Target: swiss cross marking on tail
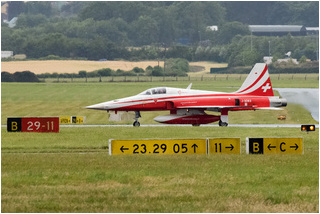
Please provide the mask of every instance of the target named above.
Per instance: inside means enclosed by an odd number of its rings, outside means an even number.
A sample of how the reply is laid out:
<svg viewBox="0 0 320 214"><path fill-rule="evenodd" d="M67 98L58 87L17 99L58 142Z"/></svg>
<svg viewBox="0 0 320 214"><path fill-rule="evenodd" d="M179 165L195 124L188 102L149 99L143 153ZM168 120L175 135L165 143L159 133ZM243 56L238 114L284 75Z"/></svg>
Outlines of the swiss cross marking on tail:
<svg viewBox="0 0 320 214"><path fill-rule="evenodd" d="M271 89L271 86L268 86L271 84L267 83L266 85L262 87L263 91L264 94L268 89Z"/></svg>

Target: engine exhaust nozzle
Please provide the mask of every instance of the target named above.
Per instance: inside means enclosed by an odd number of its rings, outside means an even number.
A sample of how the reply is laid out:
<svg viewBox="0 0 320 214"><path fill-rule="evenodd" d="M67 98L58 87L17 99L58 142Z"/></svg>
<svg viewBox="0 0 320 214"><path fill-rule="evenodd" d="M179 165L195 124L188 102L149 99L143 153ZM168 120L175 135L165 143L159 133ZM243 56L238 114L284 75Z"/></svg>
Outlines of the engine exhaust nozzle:
<svg viewBox="0 0 320 214"><path fill-rule="evenodd" d="M270 107L286 107L287 105L287 100L284 98L270 98Z"/></svg>

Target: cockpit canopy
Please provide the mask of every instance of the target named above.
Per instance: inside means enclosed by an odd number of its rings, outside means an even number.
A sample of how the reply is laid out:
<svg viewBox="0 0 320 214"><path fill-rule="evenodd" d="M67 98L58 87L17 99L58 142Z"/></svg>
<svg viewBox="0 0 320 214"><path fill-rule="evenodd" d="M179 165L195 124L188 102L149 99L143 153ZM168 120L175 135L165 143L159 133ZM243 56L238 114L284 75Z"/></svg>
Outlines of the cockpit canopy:
<svg viewBox="0 0 320 214"><path fill-rule="evenodd" d="M157 87L159 88L155 88L149 89L139 94L140 95L149 95L153 94L151 95L160 94L166 94L167 92L166 88L164 87Z"/></svg>

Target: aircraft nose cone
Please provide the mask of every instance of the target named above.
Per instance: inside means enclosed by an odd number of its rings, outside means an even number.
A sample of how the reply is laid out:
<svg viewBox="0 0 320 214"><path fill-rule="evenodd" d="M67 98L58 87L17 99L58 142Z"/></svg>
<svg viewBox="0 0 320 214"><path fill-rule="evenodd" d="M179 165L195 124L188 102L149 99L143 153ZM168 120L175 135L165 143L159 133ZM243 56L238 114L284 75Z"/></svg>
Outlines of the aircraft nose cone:
<svg viewBox="0 0 320 214"><path fill-rule="evenodd" d="M84 108L90 109L101 110L105 110L105 105L101 104L97 104L93 105L87 106Z"/></svg>

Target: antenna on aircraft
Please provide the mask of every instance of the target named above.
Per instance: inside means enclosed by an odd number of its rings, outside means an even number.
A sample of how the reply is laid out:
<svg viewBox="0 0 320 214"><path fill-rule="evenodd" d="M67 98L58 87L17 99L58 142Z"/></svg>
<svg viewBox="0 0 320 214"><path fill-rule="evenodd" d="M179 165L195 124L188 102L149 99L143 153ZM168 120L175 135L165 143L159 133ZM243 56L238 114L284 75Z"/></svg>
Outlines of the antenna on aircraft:
<svg viewBox="0 0 320 214"><path fill-rule="evenodd" d="M191 89L192 84L191 82L187 88L188 90Z"/></svg>

